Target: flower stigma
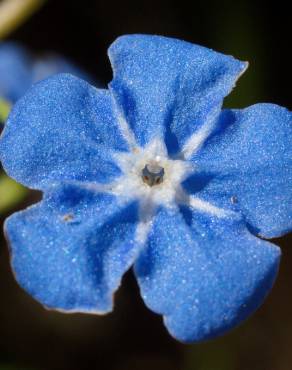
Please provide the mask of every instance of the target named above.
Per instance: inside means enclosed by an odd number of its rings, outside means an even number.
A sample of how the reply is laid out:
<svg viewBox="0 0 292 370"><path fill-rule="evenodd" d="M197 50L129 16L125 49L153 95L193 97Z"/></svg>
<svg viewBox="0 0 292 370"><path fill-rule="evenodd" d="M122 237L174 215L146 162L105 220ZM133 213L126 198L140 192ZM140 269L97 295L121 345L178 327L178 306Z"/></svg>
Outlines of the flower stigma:
<svg viewBox="0 0 292 370"><path fill-rule="evenodd" d="M152 163L146 164L142 171L142 178L144 182L150 186L158 185L163 182L164 172L164 168L158 165L158 164L154 162Z"/></svg>

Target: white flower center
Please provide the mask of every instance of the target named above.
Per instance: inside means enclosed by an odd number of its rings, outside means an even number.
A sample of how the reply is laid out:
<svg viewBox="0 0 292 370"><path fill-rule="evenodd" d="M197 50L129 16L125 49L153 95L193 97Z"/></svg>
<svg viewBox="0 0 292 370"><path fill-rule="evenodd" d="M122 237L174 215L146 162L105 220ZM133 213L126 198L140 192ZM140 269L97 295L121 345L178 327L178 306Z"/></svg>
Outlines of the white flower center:
<svg viewBox="0 0 292 370"><path fill-rule="evenodd" d="M120 202L125 203L135 200L139 200L139 220L136 231L135 241L143 245L146 240L155 216L156 208L160 206L176 208L179 205L185 205L196 211L207 213L214 217L224 218L234 217L235 213L233 211L222 209L208 202L193 195L188 194L183 190L182 183L188 176L196 170L194 163L188 159L201 147L212 130L214 124L213 120L209 120L201 127L187 140L177 158L169 158L166 147L163 141L157 138L144 147L138 146L134 134L123 116L121 112L117 111L119 119L119 127L122 134L130 148L130 152L125 152L113 153L113 157L116 161L122 172L122 176L109 185L93 184L94 191L107 192L116 196Z"/></svg>
<svg viewBox="0 0 292 370"><path fill-rule="evenodd" d="M113 192L117 195L129 198L137 198L144 203L146 198L148 203L152 203L153 206L162 205L171 206L175 204L176 195L179 190L181 183L191 171L191 166L187 161L172 159L168 157L166 148L163 142L157 139L152 141L146 148L136 147L129 153L121 153L115 154L115 158L123 173L123 175L115 186Z"/></svg>

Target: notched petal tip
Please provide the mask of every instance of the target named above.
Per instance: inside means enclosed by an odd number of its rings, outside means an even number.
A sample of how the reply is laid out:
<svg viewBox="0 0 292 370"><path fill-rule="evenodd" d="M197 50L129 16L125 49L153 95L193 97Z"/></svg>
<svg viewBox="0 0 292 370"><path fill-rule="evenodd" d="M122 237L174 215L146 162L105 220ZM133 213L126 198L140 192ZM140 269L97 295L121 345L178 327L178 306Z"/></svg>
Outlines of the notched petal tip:
<svg viewBox="0 0 292 370"><path fill-rule="evenodd" d="M199 342L209 340L220 336L238 326L252 314L262 304L272 287L278 271L281 254L280 248L266 241L261 240L251 235L241 222L236 220L232 223L223 221L214 222L206 217L196 216L194 224L188 228L179 214L164 213L157 216L149 240L148 248L141 255L135 266L135 273L141 290L141 294L146 304L151 310L164 316L164 322L168 330L173 337L185 343ZM170 242L176 240L175 244Z"/></svg>
<svg viewBox="0 0 292 370"><path fill-rule="evenodd" d="M108 51L113 70L113 79L109 86L120 115L133 131L139 145L144 146L156 137L164 138L169 153L174 154L179 152L188 139L194 132L194 127L201 128L206 121L212 124L219 114L224 97L229 94L238 78L247 68L247 64L229 56L202 46L173 38L151 35L134 35L120 36L110 47Z"/></svg>
<svg viewBox="0 0 292 370"><path fill-rule="evenodd" d="M237 82L241 77L247 70L249 67L249 62L247 61L240 61L237 59L236 59L240 64L240 68L239 68L240 70L238 74L237 78L234 83L233 88L236 86Z"/></svg>
<svg viewBox="0 0 292 370"><path fill-rule="evenodd" d="M47 305L40 302L37 297L33 297L33 295L31 294L35 301L39 304L46 310L52 312L56 312L69 315L74 314L87 314L99 316L104 316L109 314L113 312L114 306L114 298L112 298L112 302L110 306L103 310L97 309L93 307L83 307L70 309L65 309L47 306Z"/></svg>
<svg viewBox="0 0 292 370"><path fill-rule="evenodd" d="M132 265L137 253L136 246L133 242L138 209L136 204L124 205L118 204L114 196L79 186L75 183L67 183L63 185L56 185L49 191L41 202L9 217L5 224L5 231L10 244L11 262L15 277L22 288L48 309L70 313L80 312L98 314L105 314L111 312L113 308L114 293L118 290L123 275ZM76 216L80 222L74 222Z"/></svg>
<svg viewBox="0 0 292 370"><path fill-rule="evenodd" d="M249 67L249 62L247 61L240 61L241 65L241 72L239 74L238 79L246 72Z"/></svg>
<svg viewBox="0 0 292 370"><path fill-rule="evenodd" d="M110 154L112 150L123 150L126 145L118 129L116 120L113 113L112 100L108 91L97 89L79 78L69 74L58 74L35 84L27 92L14 106L2 134L0 144L0 154L3 165L9 175L25 185L35 189L44 189L53 182L62 182L70 180L106 183L120 175L120 171L115 164ZM96 167L94 163L100 164Z"/></svg>

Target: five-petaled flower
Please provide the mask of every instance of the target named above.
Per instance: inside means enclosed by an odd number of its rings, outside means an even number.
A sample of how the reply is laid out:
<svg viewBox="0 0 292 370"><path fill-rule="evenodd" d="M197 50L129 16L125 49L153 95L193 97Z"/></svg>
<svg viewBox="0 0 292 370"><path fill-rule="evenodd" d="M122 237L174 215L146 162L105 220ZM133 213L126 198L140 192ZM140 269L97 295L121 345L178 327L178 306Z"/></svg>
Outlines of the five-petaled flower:
<svg viewBox="0 0 292 370"><path fill-rule="evenodd" d="M246 69L247 64L208 49L181 41L157 36L130 35L121 37L110 47L109 54L115 75L107 90L97 89L70 75L57 75L37 84L15 105L1 139L0 148L1 158L8 174L27 186L44 191L44 199L39 203L10 217L4 226L11 246L12 264L18 281L31 295L48 307L70 312L106 313L112 310L113 294L117 289L124 274L132 265L146 305L153 311L163 315L165 325L173 336L182 341L197 341L217 336L240 323L260 305L274 282L280 258L280 248L256 236L268 238L281 236L291 228L291 188L292 173L291 113L284 108L270 104L258 104L242 110L221 110L223 98L231 91L237 79Z"/></svg>

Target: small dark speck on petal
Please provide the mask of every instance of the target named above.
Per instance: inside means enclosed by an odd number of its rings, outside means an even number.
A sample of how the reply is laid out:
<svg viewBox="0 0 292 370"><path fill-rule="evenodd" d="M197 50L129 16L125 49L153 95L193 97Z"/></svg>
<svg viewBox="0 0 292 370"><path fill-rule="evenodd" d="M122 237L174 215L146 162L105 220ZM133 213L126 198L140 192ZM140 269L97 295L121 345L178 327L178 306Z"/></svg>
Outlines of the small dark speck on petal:
<svg viewBox="0 0 292 370"><path fill-rule="evenodd" d="M230 202L234 204L238 202L238 200L236 196L233 196L229 199L232 201Z"/></svg>
<svg viewBox="0 0 292 370"><path fill-rule="evenodd" d="M65 222L69 222L73 220L74 218L73 214L66 214L62 216L62 220Z"/></svg>

